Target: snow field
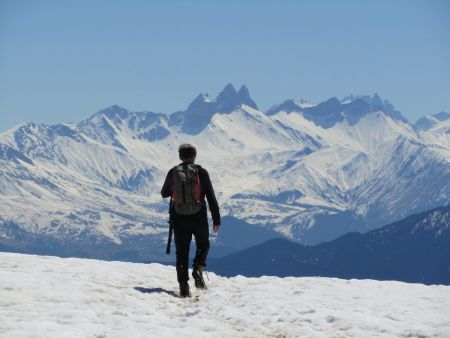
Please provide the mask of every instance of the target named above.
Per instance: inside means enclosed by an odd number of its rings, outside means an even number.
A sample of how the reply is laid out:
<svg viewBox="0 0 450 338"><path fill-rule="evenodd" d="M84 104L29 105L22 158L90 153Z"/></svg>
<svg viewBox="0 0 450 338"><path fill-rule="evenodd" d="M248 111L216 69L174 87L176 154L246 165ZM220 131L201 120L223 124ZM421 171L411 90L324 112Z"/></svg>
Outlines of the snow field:
<svg viewBox="0 0 450 338"><path fill-rule="evenodd" d="M0 287L0 337L7 337L368 337L450 337L450 331L450 286L429 286L396 282L384 282L369 280L345 280L330 278L279 278L275 277L247 278L243 277L225 278L209 272L208 290L196 290L190 280L193 296L190 300L177 297L178 287L175 268L158 264L141 264L4 253L0 253L1 280Z"/></svg>

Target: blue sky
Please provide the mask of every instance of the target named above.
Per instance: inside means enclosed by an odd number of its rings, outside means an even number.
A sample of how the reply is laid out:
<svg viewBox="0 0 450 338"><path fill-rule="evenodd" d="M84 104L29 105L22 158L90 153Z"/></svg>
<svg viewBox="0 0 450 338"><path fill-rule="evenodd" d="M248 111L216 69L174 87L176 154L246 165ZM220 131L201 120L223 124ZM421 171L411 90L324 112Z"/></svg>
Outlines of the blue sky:
<svg viewBox="0 0 450 338"><path fill-rule="evenodd" d="M172 1L102 0L50 1L0 0L0 132L24 121L54 123L78 121L107 106L117 104L136 111L148 110L167 113L184 109L199 92L206 92L215 97L229 81L237 87L246 83L253 98L263 110L294 95L316 103L333 96L340 98L349 94L371 94L376 92L390 101L412 121L423 115L450 108L450 1L384 1Z"/></svg>

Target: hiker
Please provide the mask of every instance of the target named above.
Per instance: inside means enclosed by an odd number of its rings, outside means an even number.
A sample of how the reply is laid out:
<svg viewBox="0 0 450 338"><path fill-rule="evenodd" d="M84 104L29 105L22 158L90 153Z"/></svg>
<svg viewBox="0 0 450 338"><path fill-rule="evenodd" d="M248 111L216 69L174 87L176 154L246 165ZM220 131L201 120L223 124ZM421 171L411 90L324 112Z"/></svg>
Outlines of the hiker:
<svg viewBox="0 0 450 338"><path fill-rule="evenodd" d="M181 144L178 150L181 163L168 171L161 193L163 198L170 197L170 221L173 225L175 239L177 279L179 283L180 297L191 297L188 281L189 277L188 271L190 243L194 234L196 246L196 253L193 262L192 276L195 281L195 286L200 289L206 288L203 276L206 266L206 260L210 244L206 205L204 197L206 196L213 221L213 231L217 233L220 229L220 217L219 208L207 170L194 163L196 156L196 148L190 144Z"/></svg>

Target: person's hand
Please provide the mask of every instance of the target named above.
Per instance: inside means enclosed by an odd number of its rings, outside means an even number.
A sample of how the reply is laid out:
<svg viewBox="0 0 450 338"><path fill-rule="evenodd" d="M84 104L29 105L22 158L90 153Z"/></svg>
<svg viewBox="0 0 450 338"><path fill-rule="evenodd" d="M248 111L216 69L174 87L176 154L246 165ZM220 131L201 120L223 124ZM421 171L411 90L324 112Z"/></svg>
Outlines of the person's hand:
<svg viewBox="0 0 450 338"><path fill-rule="evenodd" d="M213 225L213 231L216 233L220 231L220 225Z"/></svg>

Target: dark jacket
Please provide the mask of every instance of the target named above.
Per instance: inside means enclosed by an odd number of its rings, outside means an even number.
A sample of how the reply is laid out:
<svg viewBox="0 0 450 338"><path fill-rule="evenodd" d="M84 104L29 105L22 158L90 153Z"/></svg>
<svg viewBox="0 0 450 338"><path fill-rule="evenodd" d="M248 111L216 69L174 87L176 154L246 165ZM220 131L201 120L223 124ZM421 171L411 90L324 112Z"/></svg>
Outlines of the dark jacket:
<svg viewBox="0 0 450 338"><path fill-rule="evenodd" d="M212 184L207 170L196 164L198 171L201 189L201 197L202 209L206 210L205 195L208 202L208 204L212 217L214 225L220 225L220 215L218 203L216 199ZM163 198L169 197L172 195L173 175L173 168L168 172L164 183L161 192ZM172 205L170 212L171 214L176 213Z"/></svg>

